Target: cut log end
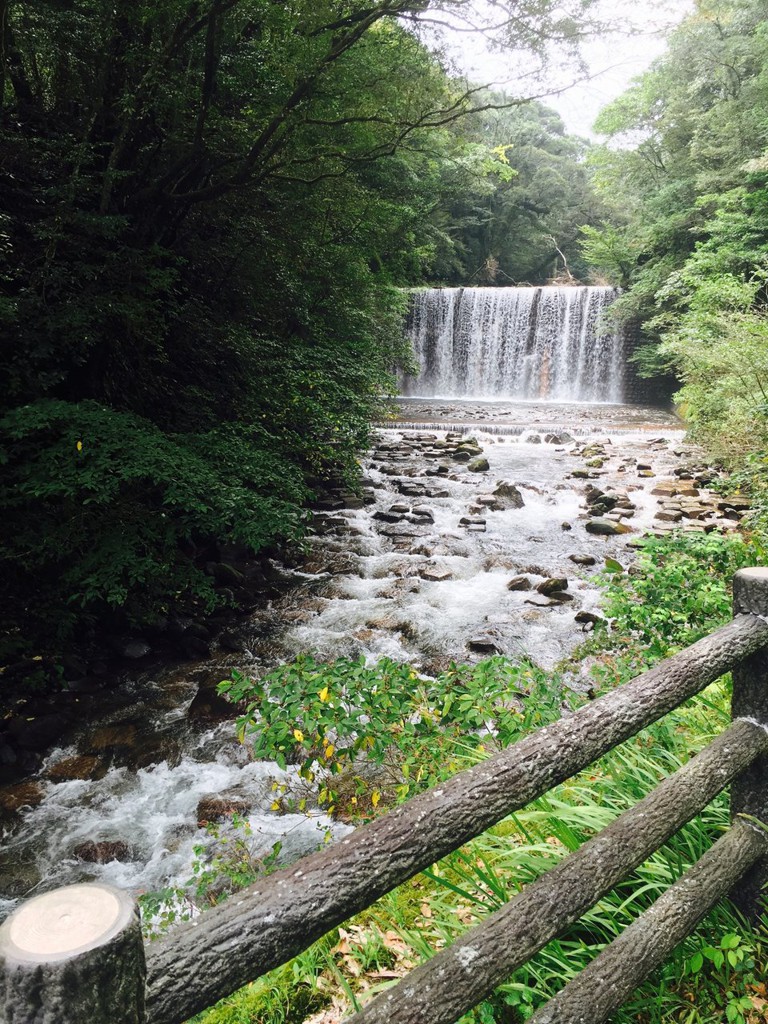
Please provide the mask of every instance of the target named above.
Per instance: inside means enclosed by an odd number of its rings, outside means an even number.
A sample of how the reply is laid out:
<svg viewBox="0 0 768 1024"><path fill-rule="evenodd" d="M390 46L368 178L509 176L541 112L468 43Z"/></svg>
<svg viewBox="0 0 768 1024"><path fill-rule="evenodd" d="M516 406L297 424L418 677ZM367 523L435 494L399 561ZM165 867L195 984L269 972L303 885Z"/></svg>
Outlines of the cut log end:
<svg viewBox="0 0 768 1024"><path fill-rule="evenodd" d="M35 897L20 907L0 926L0 1020L12 1024L132 1024L145 1024L145 988L146 968L138 907L129 895L102 884L76 884Z"/></svg>
<svg viewBox="0 0 768 1024"><path fill-rule="evenodd" d="M130 925L134 912L134 905L131 899L119 891L100 884L79 884L60 889L33 898L19 908L0 928L0 957L20 963L40 963L66 959L107 943L124 928Z"/></svg>

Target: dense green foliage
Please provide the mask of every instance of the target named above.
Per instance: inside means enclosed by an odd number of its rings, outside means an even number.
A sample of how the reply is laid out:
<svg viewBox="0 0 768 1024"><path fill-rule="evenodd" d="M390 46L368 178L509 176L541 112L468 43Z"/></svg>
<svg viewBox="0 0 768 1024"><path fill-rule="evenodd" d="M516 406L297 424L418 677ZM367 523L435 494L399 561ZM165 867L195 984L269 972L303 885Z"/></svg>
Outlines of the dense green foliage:
<svg viewBox="0 0 768 1024"><path fill-rule="evenodd" d="M580 229L598 224L608 214L604 203L597 197L585 162L591 146L583 140L566 134L561 117L540 103L506 107L504 94L488 94L488 101L499 106L467 116L460 127L473 142L492 146L501 157L502 166L495 175L468 175L457 170L445 182L451 185L457 177L463 178L460 189L444 198L434 217L452 243L437 250L438 258L430 270L430 277L446 283L484 285L540 284L553 278L566 282L586 279L591 271L580 250Z"/></svg>
<svg viewBox="0 0 768 1024"><path fill-rule="evenodd" d="M455 664L435 678L421 677L408 666L385 659L370 667L361 660L340 659L330 665L318 663L308 654L255 680L238 674L220 684L219 691L246 708L238 723L241 738L252 737L255 756L285 765L289 761L300 764L299 776L311 785L319 779L319 805L348 813L376 807L389 778L389 797L401 799L440 780L445 765L436 751L445 750L449 763L456 747L471 741L468 734L480 735L483 746L506 746L530 729L559 717L561 696L558 679L527 662L516 665L499 656L473 666ZM382 768L379 776L371 766Z"/></svg>
<svg viewBox="0 0 768 1024"><path fill-rule="evenodd" d="M397 289L454 260L463 243L440 225L440 211L471 181L483 195L512 174L503 149L456 128L467 112L502 102L452 77L418 37L422 0L323 1L282 5L256 0L164 0L158 3L43 0L0 5L0 152L0 307L5 375L0 407L1 514L12 538L0 561L8 592L1 609L11 651L71 634L77 624L121 606L131 622L195 593L209 603L222 598L198 572L199 559L236 540L255 552L296 533L307 488L331 471L355 475L355 458L395 384L394 370L407 358L402 331L403 298ZM515 18L501 25L498 37L543 63L550 39L575 45L588 3L515 3ZM457 2L457 18L475 17Z"/></svg>
<svg viewBox="0 0 768 1024"><path fill-rule="evenodd" d="M627 321L641 321L648 346L640 351L640 363L649 373L670 366L684 384L678 398L696 437L735 465L746 452L762 451L768 439L765 317L768 298L768 163L768 22L764 4L756 0L697 0L694 11L671 36L667 53L622 96L602 111L595 127L609 137L609 144L591 156L599 185L607 196L617 197L615 220L602 231L586 230L585 257L627 290L614 308Z"/></svg>

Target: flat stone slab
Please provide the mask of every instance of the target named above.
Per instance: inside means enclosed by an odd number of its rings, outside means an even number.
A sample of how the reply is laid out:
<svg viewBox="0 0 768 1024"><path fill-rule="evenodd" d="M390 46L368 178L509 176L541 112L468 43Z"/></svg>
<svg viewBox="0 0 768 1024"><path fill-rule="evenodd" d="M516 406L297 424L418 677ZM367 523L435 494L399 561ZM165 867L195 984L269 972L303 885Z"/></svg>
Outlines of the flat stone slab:
<svg viewBox="0 0 768 1024"><path fill-rule="evenodd" d="M426 581L440 582L448 580L453 578L453 573L449 570L434 568L425 568L419 572L420 577Z"/></svg>

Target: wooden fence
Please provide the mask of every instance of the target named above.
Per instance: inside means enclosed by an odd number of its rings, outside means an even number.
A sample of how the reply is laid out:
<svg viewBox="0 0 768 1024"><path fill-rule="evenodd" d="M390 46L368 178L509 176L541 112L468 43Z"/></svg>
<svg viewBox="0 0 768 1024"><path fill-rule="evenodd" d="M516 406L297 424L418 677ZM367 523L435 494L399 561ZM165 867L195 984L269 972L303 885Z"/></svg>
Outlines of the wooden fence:
<svg viewBox="0 0 768 1024"><path fill-rule="evenodd" d="M69 886L27 901L0 928L0 1020L13 1024L179 1024L255 978L291 959L315 940L386 893L579 771L728 672L734 671L733 720L729 728L654 791L463 936L349 1018L349 1024L452 1024L628 875L730 784L733 825L709 851L532 1019L535 1024L599 1024L615 1011L726 892L748 913L755 914L759 893L768 873L768 763L768 568L739 571L734 579L734 618L731 623L628 683L362 827L339 842L264 879L144 948L135 903L125 894L101 885Z"/></svg>

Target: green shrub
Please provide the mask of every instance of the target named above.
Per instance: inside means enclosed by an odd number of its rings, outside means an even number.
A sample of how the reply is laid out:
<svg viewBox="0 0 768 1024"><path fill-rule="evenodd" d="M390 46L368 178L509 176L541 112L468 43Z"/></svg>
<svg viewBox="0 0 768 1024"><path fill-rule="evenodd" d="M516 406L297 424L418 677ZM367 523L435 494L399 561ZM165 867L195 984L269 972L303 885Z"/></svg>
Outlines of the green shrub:
<svg viewBox="0 0 768 1024"><path fill-rule="evenodd" d="M279 538L299 534L302 519L300 505L306 494L301 471L287 459L267 451L271 440L263 429L229 425L201 434L169 435L135 414L115 412L94 402L71 403L50 400L19 408L0 419L0 507L6 540L0 565L7 587L0 614L6 628L27 638L68 638L77 627L111 609L123 609L130 624L163 612L179 597L196 598L209 609L219 600L209 577L199 568L195 556L213 542L241 543L257 553Z"/></svg>
<svg viewBox="0 0 768 1024"><path fill-rule="evenodd" d="M436 678L421 677L408 665L385 659L369 667L364 660L340 659L330 664L318 663L308 654L257 679L250 679L238 673L220 684L219 691L247 708L238 721L240 738L251 737L255 757L299 764L301 777L311 785L320 778L319 800L331 813L340 806L351 815L368 808L375 809L382 797L383 782L389 799L401 799L445 777L445 766L455 771L457 751L464 746L505 746L531 728L559 718L562 696L559 676L541 671L527 661L518 665L497 656L470 667L454 665ZM370 773L370 765L381 766L385 771Z"/></svg>
<svg viewBox="0 0 768 1024"><path fill-rule="evenodd" d="M646 538L630 574L609 574L604 609L612 621L613 637L608 642L619 649L630 641L644 660L652 662L689 645L729 620L731 616L731 578L738 569L766 562L766 549L759 535L680 534L668 538Z"/></svg>

